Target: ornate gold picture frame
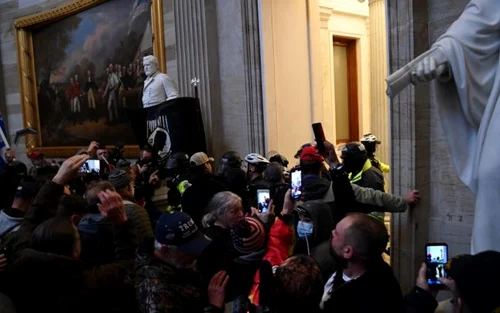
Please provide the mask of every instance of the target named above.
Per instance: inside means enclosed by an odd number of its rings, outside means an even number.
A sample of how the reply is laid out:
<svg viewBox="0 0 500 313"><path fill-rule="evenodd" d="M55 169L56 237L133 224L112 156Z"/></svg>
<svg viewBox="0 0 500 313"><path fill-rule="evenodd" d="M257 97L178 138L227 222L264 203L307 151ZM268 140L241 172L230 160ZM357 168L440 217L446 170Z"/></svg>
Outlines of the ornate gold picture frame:
<svg viewBox="0 0 500 313"><path fill-rule="evenodd" d="M161 72L166 72L166 62L164 38L162 0L78 0L43 12L21 18L14 21L17 39L18 66L20 78L24 125L38 131L38 136L28 135L25 140L27 151L40 147L47 157L67 157L73 155L91 140L101 141L101 138L93 138L94 134L100 134L108 141L118 137L116 142L101 142L106 145L125 144L125 156L131 158L138 156L139 148L130 137L125 108L140 104L140 81L142 64L136 65L145 50L140 48L147 46L151 42L149 54L153 53L158 59ZM113 62L112 57L105 54L121 56L119 49L136 51L133 60L119 60L123 65ZM116 32L120 27L126 30L110 40L103 35L106 31L106 27ZM87 50L101 46L103 59L97 58ZM112 75L118 78L119 83L117 88L109 88ZM113 104L123 110L118 115L117 110L108 110ZM100 42L90 41L98 36L108 39ZM148 28L141 34L136 28L143 29L145 22ZM103 22L99 23L99 15L104 15ZM56 42L55 35L61 36L60 42ZM68 27L64 34L59 34L64 27ZM123 7L130 8L128 13L124 11ZM116 102L110 101L111 93ZM58 59L48 61L51 57ZM61 48L61 42L66 45Z"/></svg>

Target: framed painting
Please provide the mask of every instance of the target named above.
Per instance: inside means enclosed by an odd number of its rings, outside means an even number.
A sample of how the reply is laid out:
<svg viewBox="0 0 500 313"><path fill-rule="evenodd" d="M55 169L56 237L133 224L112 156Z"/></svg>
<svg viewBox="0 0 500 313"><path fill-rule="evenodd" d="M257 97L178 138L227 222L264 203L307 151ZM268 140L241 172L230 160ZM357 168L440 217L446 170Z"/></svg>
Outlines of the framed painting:
<svg viewBox="0 0 500 313"><path fill-rule="evenodd" d="M153 54L158 58L161 71L166 72L162 0L79 0L36 14L17 19L14 23L17 39L18 60L24 121L25 127L30 127L38 131L38 136L26 136L26 149L41 148L48 157L69 157L94 140L109 146L121 144L125 146L125 156L132 158L138 155L139 149L127 116L127 109L141 106L142 89L145 77L142 65L142 56Z"/></svg>

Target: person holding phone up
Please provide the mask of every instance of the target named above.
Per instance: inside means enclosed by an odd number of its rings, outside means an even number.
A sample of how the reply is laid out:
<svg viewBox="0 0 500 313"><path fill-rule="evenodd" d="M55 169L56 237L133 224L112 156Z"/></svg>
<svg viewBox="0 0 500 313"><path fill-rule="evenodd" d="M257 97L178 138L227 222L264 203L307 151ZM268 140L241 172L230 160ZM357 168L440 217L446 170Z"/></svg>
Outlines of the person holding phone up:
<svg viewBox="0 0 500 313"><path fill-rule="evenodd" d="M452 299L439 303L439 310L440 311L463 313L493 313L500 312L500 284L498 283L500 280L500 252L496 251L487 251L472 255L460 255L453 258L448 261L445 268L448 278L438 278L444 287L452 293ZM405 300L405 313L430 313L434 312L438 306L438 303L435 298L438 292L441 288L436 285L428 285L428 268L424 262L419 271L415 287L407 296Z"/></svg>

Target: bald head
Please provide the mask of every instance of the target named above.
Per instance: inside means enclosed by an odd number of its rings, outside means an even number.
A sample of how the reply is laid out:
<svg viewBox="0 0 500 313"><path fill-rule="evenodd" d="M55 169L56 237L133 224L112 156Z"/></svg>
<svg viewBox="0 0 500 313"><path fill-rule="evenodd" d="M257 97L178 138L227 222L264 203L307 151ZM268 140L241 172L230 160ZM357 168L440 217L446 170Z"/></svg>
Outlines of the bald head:
<svg viewBox="0 0 500 313"><path fill-rule="evenodd" d="M386 247L389 239L389 235L385 226L380 220L362 213L355 213L349 215L345 218L347 222L344 232L344 243L347 245L351 245L354 251L353 256L361 260L366 260L378 257L382 254Z"/></svg>

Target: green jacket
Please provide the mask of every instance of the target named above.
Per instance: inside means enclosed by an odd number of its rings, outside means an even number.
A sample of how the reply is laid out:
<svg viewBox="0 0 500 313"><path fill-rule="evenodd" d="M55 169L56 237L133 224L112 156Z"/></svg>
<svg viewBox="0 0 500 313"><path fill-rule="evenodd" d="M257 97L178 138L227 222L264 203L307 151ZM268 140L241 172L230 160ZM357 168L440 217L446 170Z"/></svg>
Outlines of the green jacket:
<svg viewBox="0 0 500 313"><path fill-rule="evenodd" d="M373 211L379 211L382 207L384 212L398 213L408 211L409 205L405 198L391 194L369 188L364 188L359 186L355 184L351 184L355 197L356 201L361 204L374 206L381 207L377 210L373 209ZM335 200L333 193L332 185L330 183L330 189L326 193L323 199L324 202L334 202Z"/></svg>

